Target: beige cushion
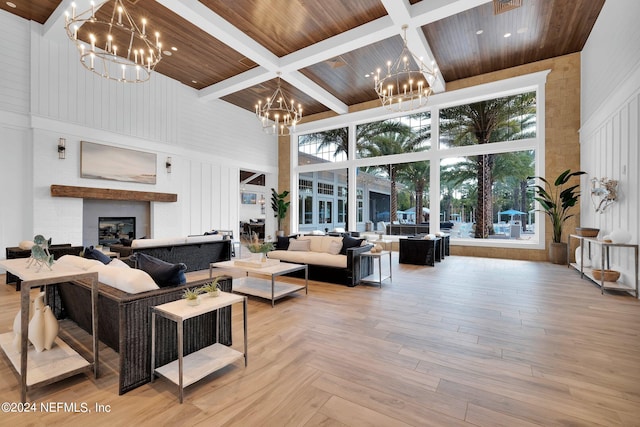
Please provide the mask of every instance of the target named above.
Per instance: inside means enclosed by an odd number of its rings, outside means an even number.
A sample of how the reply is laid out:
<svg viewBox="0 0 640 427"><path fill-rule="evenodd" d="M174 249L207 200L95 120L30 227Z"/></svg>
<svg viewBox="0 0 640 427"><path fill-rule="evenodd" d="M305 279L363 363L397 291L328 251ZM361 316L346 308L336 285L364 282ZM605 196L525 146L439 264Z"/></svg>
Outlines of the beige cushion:
<svg viewBox="0 0 640 427"><path fill-rule="evenodd" d="M25 250L30 250L34 246L34 242L33 241L25 240L26 241L21 241L18 246L20 249Z"/></svg>
<svg viewBox="0 0 640 427"><path fill-rule="evenodd" d="M97 265L104 265L103 263L97 260L84 258L84 257L73 255L64 255L54 262L57 264L68 265L85 271Z"/></svg>
<svg viewBox="0 0 640 427"><path fill-rule="evenodd" d="M333 240L335 241L331 241L329 246L328 253L334 255L338 255L340 252L342 248L342 242L340 242Z"/></svg>
<svg viewBox="0 0 640 427"><path fill-rule="evenodd" d="M334 255L327 253L315 252L311 251L307 252L282 250L276 250L268 253L268 257L271 259L278 259L285 262L289 262L301 264L307 264L327 266L341 268L347 268L347 255Z"/></svg>
<svg viewBox="0 0 640 427"><path fill-rule="evenodd" d="M290 239L288 250L289 251L299 251L308 252L310 249L310 243L312 243L308 240L296 239Z"/></svg>

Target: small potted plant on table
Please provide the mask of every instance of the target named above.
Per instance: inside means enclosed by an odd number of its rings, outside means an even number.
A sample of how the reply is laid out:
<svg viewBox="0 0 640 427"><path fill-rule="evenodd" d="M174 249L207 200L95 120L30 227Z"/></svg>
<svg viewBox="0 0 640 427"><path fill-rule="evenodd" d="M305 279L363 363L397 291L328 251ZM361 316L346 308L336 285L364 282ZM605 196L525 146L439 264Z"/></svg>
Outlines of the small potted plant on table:
<svg viewBox="0 0 640 427"><path fill-rule="evenodd" d="M212 282L207 283L200 288L202 292L206 292L208 296L213 297L218 297L222 291L221 290L218 286L218 282L221 276L217 276Z"/></svg>
<svg viewBox="0 0 640 427"><path fill-rule="evenodd" d="M192 289L186 288L183 293L183 297L186 301L188 305L196 306L196 305L200 304L199 295L201 290L197 289Z"/></svg>

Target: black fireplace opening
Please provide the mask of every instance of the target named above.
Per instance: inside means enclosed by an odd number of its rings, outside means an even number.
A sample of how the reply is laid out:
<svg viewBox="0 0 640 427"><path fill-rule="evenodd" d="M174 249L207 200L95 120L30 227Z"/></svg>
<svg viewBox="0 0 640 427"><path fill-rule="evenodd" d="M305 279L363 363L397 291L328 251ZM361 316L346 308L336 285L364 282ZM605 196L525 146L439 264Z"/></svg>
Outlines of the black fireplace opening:
<svg viewBox="0 0 640 427"><path fill-rule="evenodd" d="M112 244L120 243L122 239L134 239L136 235L136 217L98 217L98 240L99 244L108 246Z"/></svg>

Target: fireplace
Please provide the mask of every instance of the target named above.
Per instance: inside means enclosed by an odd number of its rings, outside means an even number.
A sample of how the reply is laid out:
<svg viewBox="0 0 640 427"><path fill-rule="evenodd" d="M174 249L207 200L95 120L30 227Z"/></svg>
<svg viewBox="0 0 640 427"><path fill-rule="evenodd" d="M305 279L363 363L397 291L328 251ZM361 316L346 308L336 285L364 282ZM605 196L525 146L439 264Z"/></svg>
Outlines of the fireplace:
<svg viewBox="0 0 640 427"><path fill-rule="evenodd" d="M93 245L101 245L108 246L115 243L120 243L121 238L134 239L149 236L150 224L150 203L146 201L126 201L83 199L83 245L87 247Z"/></svg>
<svg viewBox="0 0 640 427"><path fill-rule="evenodd" d="M120 239L134 239L136 235L136 217L98 217L98 244L108 246L115 243L120 243Z"/></svg>

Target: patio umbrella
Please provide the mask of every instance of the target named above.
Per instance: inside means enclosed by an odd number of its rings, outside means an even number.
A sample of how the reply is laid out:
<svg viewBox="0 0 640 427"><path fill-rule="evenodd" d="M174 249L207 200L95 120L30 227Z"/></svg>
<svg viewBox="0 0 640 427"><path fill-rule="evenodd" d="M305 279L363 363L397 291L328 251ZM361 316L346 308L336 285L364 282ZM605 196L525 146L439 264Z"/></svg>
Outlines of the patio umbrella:
<svg viewBox="0 0 640 427"><path fill-rule="evenodd" d="M503 215L509 215L513 220L513 216L518 215L524 215L527 213L512 209L509 209L509 210L498 212L498 221L500 221L500 217Z"/></svg>

